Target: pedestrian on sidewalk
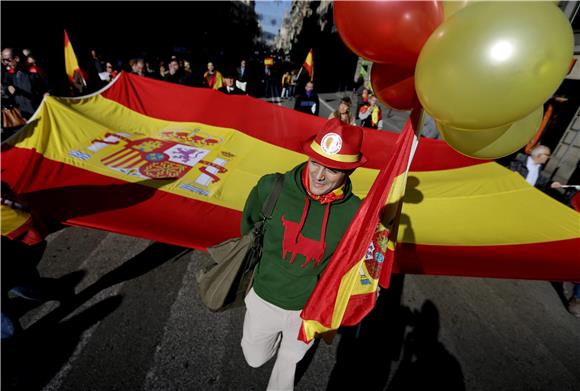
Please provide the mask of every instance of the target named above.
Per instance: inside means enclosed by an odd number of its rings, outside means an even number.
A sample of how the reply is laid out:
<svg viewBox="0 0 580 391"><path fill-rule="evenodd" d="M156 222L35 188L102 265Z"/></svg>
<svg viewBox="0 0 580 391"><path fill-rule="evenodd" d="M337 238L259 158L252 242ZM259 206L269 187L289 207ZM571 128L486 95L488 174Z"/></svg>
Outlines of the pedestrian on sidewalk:
<svg viewBox="0 0 580 391"><path fill-rule="evenodd" d="M291 74L287 70L282 77L281 83L282 89L281 95L280 99L288 99L289 97L289 93L291 78Z"/></svg>

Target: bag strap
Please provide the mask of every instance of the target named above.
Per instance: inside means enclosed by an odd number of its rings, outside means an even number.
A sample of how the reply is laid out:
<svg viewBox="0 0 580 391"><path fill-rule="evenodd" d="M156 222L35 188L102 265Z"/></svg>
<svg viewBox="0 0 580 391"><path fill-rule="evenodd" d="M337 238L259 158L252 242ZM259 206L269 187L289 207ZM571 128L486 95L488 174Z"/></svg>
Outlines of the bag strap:
<svg viewBox="0 0 580 391"><path fill-rule="evenodd" d="M261 214L264 221L267 219L271 218L273 211L282 189L283 175L279 173L275 173L276 177L275 182L271 191L262 208Z"/></svg>

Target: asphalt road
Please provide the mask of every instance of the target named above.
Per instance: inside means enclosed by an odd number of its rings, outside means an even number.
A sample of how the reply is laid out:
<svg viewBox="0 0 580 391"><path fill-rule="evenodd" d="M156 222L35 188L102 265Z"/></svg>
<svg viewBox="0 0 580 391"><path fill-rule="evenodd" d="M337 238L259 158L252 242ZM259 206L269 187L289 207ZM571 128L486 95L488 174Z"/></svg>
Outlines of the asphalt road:
<svg viewBox="0 0 580 391"><path fill-rule="evenodd" d="M245 364L239 343L242 331L243 308L213 314L200 303L195 285L195 272L209 261L205 253L95 230L70 227L49 236L48 246L39 265L41 274L71 288L68 296L36 306L25 303L20 320L25 332L13 344L2 343L2 390L264 390L273 362L255 370ZM380 296L378 306L359 327L343 329L330 346L322 341L303 364L297 390L353 389L374 390L412 390L427 387L446 390L579 390L580 384L580 320L568 314L554 287L548 282L406 275L394 277L390 290Z"/></svg>
<svg viewBox="0 0 580 391"><path fill-rule="evenodd" d="M38 268L43 277L69 289L58 299L41 304L12 299L21 309L20 321L24 330L16 340L2 343L2 390L148 390L265 390L273 361L256 370L246 365L239 344L242 332L243 308L212 314L199 302L194 274L209 261L205 253L91 229L70 227L51 235ZM543 390L576 391L580 389L580 320L567 312L558 291L562 287L548 282L406 275L394 277L389 290L381 295L377 307L358 327L342 329L331 344L320 342L300 365L297 390L412 390L419 389L491 391ZM321 115L327 117L341 94L324 94ZM401 128L408 113L393 112L391 129ZM292 106L292 101L282 101L281 105ZM16 262L3 256L2 262Z"/></svg>

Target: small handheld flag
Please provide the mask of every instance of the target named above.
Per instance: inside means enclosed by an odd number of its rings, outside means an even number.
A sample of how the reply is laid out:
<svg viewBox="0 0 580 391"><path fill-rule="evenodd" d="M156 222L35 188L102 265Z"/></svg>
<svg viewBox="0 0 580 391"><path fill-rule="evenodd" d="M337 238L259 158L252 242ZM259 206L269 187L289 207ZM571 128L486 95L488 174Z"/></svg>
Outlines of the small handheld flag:
<svg viewBox="0 0 580 391"><path fill-rule="evenodd" d="M314 70L313 59L313 49L310 49L302 66L308 73L310 77L310 81L314 80L313 79Z"/></svg>
<svg viewBox="0 0 580 391"><path fill-rule="evenodd" d="M86 87L86 82L82 74L82 72L78 64L77 58L69 38L66 30L64 30L64 44L65 66L66 73L68 77L70 82L76 87L80 89L78 86Z"/></svg>

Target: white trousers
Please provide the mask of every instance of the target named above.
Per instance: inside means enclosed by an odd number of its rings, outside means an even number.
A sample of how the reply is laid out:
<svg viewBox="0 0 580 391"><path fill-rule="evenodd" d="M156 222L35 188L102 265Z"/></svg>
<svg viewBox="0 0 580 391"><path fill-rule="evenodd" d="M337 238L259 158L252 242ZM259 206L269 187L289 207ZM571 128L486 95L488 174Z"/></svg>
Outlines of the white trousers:
<svg viewBox="0 0 580 391"><path fill-rule="evenodd" d="M249 365L255 368L259 367L268 361L278 352L275 364L270 377L267 389L269 391L280 391L293 390L296 368L296 364L301 360L312 345L313 341L307 344L297 339L301 325L300 310L296 311L285 310L270 303L259 297L252 288L245 299L246 308L241 345L246 360Z"/></svg>

